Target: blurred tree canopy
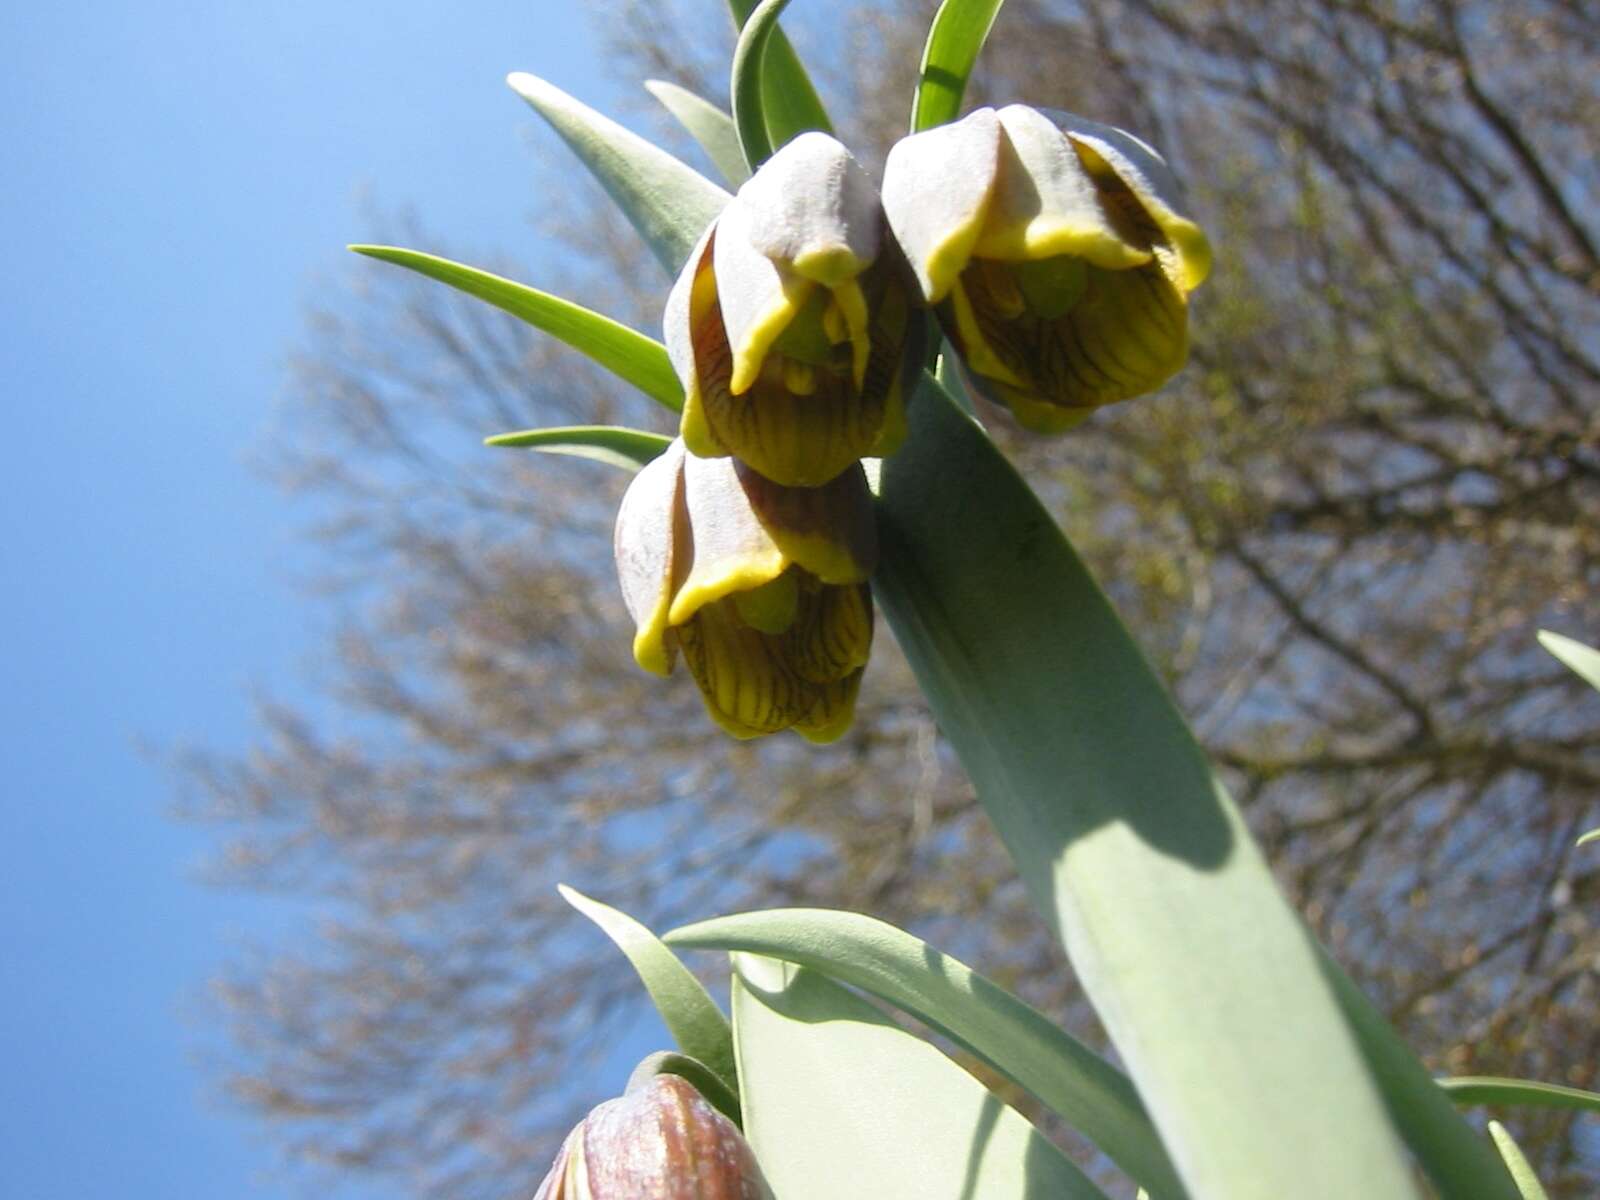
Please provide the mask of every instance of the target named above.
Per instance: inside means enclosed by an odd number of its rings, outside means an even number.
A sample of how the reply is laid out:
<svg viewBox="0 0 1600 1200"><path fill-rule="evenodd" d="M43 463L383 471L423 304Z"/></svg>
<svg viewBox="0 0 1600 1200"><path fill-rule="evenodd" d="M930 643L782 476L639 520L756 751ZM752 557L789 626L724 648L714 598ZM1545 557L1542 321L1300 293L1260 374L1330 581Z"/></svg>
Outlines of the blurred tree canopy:
<svg viewBox="0 0 1600 1200"><path fill-rule="evenodd" d="M1293 899L1438 1072L1517 1074L1594 1088L1600 1055L1600 858L1571 845L1600 819L1600 702L1532 641L1541 625L1595 640L1600 612L1600 7L1572 0L1012 0L1002 14L968 100L1060 106L1137 131L1171 159L1219 253L1214 280L1196 296L1192 365L1160 395L1114 407L1061 440L1020 439L997 411L983 415L1083 548L1235 788ZM238 963L216 985L232 1048L229 1087L307 1160L386 1175L418 1197L489 1200L527 1195L574 1114L620 1081L585 1077L633 1010L628 969L554 894L565 879L662 927L740 907L803 904L860 908L914 928L1091 1035L1092 1022L885 633L851 735L822 751L789 737L737 745L713 730L684 674L665 684L636 670L609 559L610 526L625 478L600 467L478 446L482 435L540 424L618 421L667 429L667 416L511 318L387 266L362 264L310 320L270 459L286 490L310 500L336 624L314 710L262 704L259 745L247 756L186 755L185 813L227 830L218 881L312 898L326 918L300 938ZM534 181L555 208L536 269L402 228L391 239L479 262L657 331L666 283L552 137ZM793 7L794 35L852 144L874 170L902 127L931 0ZM621 75L666 77L723 100L729 41L689 41L722 16L717 0L601 5ZM1514 1114L1513 1126L1559 1197L1600 1192L1600 1141L1553 1111ZM702 162L643 96L632 119Z"/></svg>

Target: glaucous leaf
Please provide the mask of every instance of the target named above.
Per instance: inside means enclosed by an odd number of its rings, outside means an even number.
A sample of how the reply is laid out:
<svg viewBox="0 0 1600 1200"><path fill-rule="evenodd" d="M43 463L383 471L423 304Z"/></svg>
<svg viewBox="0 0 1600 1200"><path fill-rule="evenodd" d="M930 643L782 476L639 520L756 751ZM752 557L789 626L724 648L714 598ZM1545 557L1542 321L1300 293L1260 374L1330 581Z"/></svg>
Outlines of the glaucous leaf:
<svg viewBox="0 0 1600 1200"><path fill-rule="evenodd" d="M1523 1200L1548 1200L1548 1196L1522 1151L1506 1128L1497 1121L1490 1121L1488 1125L1489 1132Z"/></svg>
<svg viewBox="0 0 1600 1200"><path fill-rule="evenodd" d="M669 274L676 275L701 234L731 198L729 193L662 149L578 101L546 81L527 73L517 72L507 77L508 85L547 120L624 212Z"/></svg>
<svg viewBox="0 0 1600 1200"><path fill-rule="evenodd" d="M750 176L732 117L719 108L689 90L668 81L648 80L643 85L683 127L707 154L729 185L736 188Z"/></svg>
<svg viewBox="0 0 1600 1200"><path fill-rule="evenodd" d="M1600 689L1600 652L1576 640L1548 630L1541 630L1537 635L1539 641L1544 648L1596 689Z"/></svg>
<svg viewBox="0 0 1600 1200"><path fill-rule="evenodd" d="M604 426L568 426L510 432L485 438L485 445L504 447L523 447L546 453L561 454L600 462L633 472L657 458L670 444L671 439L651 432L622 427Z"/></svg>
<svg viewBox="0 0 1600 1200"><path fill-rule="evenodd" d="M564 899L603 931L629 959L679 1048L715 1073L733 1091L737 1086L737 1069L729 1023L699 981L665 945L644 925L618 910L590 898L567 885L557 888Z"/></svg>
<svg viewBox="0 0 1600 1200"><path fill-rule="evenodd" d="M1125 1076L1033 1008L963 964L908 933L864 915L834 910L786 909L734 914L672 930L663 939L673 946L749 952L802 965L884 1000L942 1033L1033 1094L1162 1200L1184 1196L1184 1190L1131 1084Z"/></svg>
<svg viewBox="0 0 1600 1200"><path fill-rule="evenodd" d="M1438 1080L1439 1085L1455 1104L1462 1106L1478 1105L1547 1107L1583 1110L1600 1114L1600 1094L1565 1086L1505 1077L1451 1077Z"/></svg>
<svg viewBox="0 0 1600 1200"><path fill-rule="evenodd" d="M762 88L761 105L769 141L773 148L779 147L798 134L810 130L833 133L833 126L809 76L789 40L780 28L769 36L762 66ZM758 5L758 0L729 0L729 7L737 29L742 31Z"/></svg>
<svg viewBox="0 0 1600 1200"><path fill-rule="evenodd" d="M663 344L598 313L558 297L481 270L429 254L397 247L357 244L348 248L359 254L405 267L487 302L570 345L672 411L681 411L684 394Z"/></svg>
<svg viewBox="0 0 1600 1200"><path fill-rule="evenodd" d="M1398 1138L1319 967L1313 941L1285 902L1235 807L1218 785L1175 707L1111 607L1043 507L995 447L929 377L914 406L907 446L883 464L879 510L883 555L874 590L938 719L1120 1053L1191 1195L1198 1200L1349 1200L1411 1200L1416 1194Z"/></svg>
<svg viewBox="0 0 1600 1200"><path fill-rule="evenodd" d="M745 1133L776 1196L791 1198L826 1197L830 1200L1107 1200L1103 1193L1021 1116L933 1046L898 1027L871 1004L813 971L742 953L734 956L733 1010L740 1064Z"/></svg>

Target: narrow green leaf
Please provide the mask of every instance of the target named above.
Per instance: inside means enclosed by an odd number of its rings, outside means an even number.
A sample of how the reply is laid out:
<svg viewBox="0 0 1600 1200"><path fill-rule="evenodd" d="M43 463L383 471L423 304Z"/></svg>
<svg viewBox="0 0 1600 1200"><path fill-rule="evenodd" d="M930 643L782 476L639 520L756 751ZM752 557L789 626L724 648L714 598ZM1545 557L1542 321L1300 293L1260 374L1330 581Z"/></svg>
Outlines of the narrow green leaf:
<svg viewBox="0 0 1600 1200"><path fill-rule="evenodd" d="M749 178L749 172L732 118L728 114L689 90L667 81L647 80L643 85L671 114L705 151L730 186L737 187Z"/></svg>
<svg viewBox="0 0 1600 1200"><path fill-rule="evenodd" d="M914 100L911 129L914 133L954 120L959 114L967 83L976 60L1004 0L944 0L934 18L925 46Z"/></svg>
<svg viewBox="0 0 1600 1200"><path fill-rule="evenodd" d="M547 120L619 206L669 273L675 275L685 262L701 234L731 198L726 191L663 150L535 76L519 72L508 75L507 84Z"/></svg>
<svg viewBox="0 0 1600 1200"><path fill-rule="evenodd" d="M738 914L693 924L670 932L663 939L673 946L750 952L802 965L882 999L951 1038L1038 1098L1088 1138L1135 1179L1166 1200L1186 1194L1128 1078L1030 1006L956 960L891 925L860 914L830 910L790 909Z"/></svg>
<svg viewBox="0 0 1600 1200"><path fill-rule="evenodd" d="M351 251L413 270L487 302L570 345L674 412L682 409L683 392L663 344L598 313L558 297L481 270L429 254L392 246L350 245Z"/></svg>
<svg viewBox="0 0 1600 1200"><path fill-rule="evenodd" d="M692 1085L706 1101L736 1124L742 1124L742 1111L737 1097L723 1080L697 1059L680 1053L661 1051L648 1056L636 1066L630 1076L626 1090L632 1092L636 1085L659 1075L668 1074L678 1076Z"/></svg>
<svg viewBox="0 0 1600 1200"><path fill-rule="evenodd" d="M540 452L567 455L605 463L631 472L636 471L665 451L672 439L652 432L621 427L603 426L571 426L546 428L500 434L485 439L485 445L501 447L526 447Z"/></svg>
<svg viewBox="0 0 1600 1200"><path fill-rule="evenodd" d="M1600 1094L1579 1089L1535 1081L1498 1077L1455 1077L1438 1079L1438 1084L1455 1104L1462 1106L1482 1105L1547 1107L1583 1110L1600 1114Z"/></svg>
<svg viewBox="0 0 1600 1200"><path fill-rule="evenodd" d="M1548 651L1595 688L1600 690L1600 652L1576 640L1548 630L1540 630L1537 635L1540 644Z"/></svg>
<svg viewBox="0 0 1600 1200"><path fill-rule="evenodd" d="M1578 838L1574 845L1577 847L1581 847L1592 842L1600 841L1600 829L1596 829L1587 832Z"/></svg>
<svg viewBox="0 0 1600 1200"><path fill-rule="evenodd" d="M777 20L790 0L761 0L741 29L733 56L730 92L733 118L745 160L752 171L758 169L782 143L772 136L765 108L767 94L764 84L764 65L770 40L778 30Z"/></svg>
<svg viewBox="0 0 1600 1200"><path fill-rule="evenodd" d="M1489 1121L1488 1129L1506 1167L1515 1183L1523 1200L1548 1200L1548 1196L1523 1153L1505 1127L1496 1121Z"/></svg>
<svg viewBox="0 0 1600 1200"><path fill-rule="evenodd" d="M559 893L572 906L598 926L631 962L680 1050L706 1066L733 1090L737 1088L737 1072L730 1025L700 982L647 927L618 910L594 900L565 885L558 886Z"/></svg>
<svg viewBox="0 0 1600 1200"><path fill-rule="evenodd" d="M779 28L768 38L766 54L762 64L762 104L769 141L773 148L779 148L800 133L811 130L833 133L833 126L809 76L785 34ZM737 29L743 30L757 6L757 0L729 0L729 6Z"/></svg>
<svg viewBox="0 0 1600 1200"><path fill-rule="evenodd" d="M740 1064L745 1130L776 1196L831 1200L1106 1200L1105 1195L1032 1126L937 1049L901 1029L870 1004L812 971L751 956L735 955L733 1009Z"/></svg>
<svg viewBox="0 0 1600 1200"><path fill-rule="evenodd" d="M1312 941L1284 901L1236 809L1220 788L1167 694L1101 592L1036 498L975 424L928 378L913 409L908 445L884 463L879 510L882 559L874 590L935 712L1041 911L1056 930L1194 1199L1408 1200L1416 1194L1396 1134L1321 972Z"/></svg>
<svg viewBox="0 0 1600 1200"><path fill-rule="evenodd" d="M1324 973L1381 1091L1391 1117L1421 1165L1436 1184L1439 1194L1452 1200L1516 1200L1516 1193L1489 1145L1460 1115L1448 1094L1428 1072L1368 998L1326 952L1320 952Z"/></svg>

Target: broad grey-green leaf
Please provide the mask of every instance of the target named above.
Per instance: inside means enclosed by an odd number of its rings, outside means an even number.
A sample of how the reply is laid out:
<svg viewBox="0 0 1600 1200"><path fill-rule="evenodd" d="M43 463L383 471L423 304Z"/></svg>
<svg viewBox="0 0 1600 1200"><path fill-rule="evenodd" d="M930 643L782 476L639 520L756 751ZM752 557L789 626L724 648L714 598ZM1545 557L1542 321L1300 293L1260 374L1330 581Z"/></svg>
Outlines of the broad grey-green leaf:
<svg viewBox="0 0 1600 1200"><path fill-rule="evenodd" d="M1505 1077L1467 1077L1441 1078L1437 1082L1455 1104L1464 1106L1479 1105L1546 1107L1584 1110L1600 1114L1600 1094L1565 1086Z"/></svg>
<svg viewBox="0 0 1600 1200"><path fill-rule="evenodd" d="M676 276L703 231L731 198L730 194L676 158L536 76L520 72L508 75L507 84L545 118L586 166L636 228L669 274Z"/></svg>
<svg viewBox="0 0 1600 1200"><path fill-rule="evenodd" d="M1023 1001L912 935L868 916L834 910L788 909L737 914L700 922L668 932L663 939L671 946L750 952L811 968L890 1003L947 1036L1027 1090L1078 1130L1161 1200L1184 1196L1184 1191L1132 1085L1125 1076Z"/></svg>
<svg viewBox="0 0 1600 1200"><path fill-rule="evenodd" d="M913 107L911 132L915 133L954 120L959 113L970 73L1004 0L944 0L934 18L925 46Z"/></svg>
<svg viewBox="0 0 1600 1200"><path fill-rule="evenodd" d="M785 34L779 28L767 40L767 51L761 64L762 86L761 106L771 147L779 148L798 134L810 130L833 133L833 126L809 76ZM728 0L736 29L742 31L757 6L758 0Z"/></svg>
<svg viewBox="0 0 1600 1200"><path fill-rule="evenodd" d="M734 956L733 1016L738 1046L745 1130L776 1196L794 1200L1106 1200L1103 1193L1026 1121L936 1048L901 1029L862 998L804 968L743 954Z"/></svg>
<svg viewBox="0 0 1600 1200"><path fill-rule="evenodd" d="M1044 508L983 433L929 377L912 409L912 433L902 451L884 462L879 503L881 560L874 591L935 712L1041 911L1058 934L1195 1200L1412 1200L1416 1194L1398 1138L1320 969L1313 943L1278 891L1266 864L1157 677Z"/></svg>
<svg viewBox="0 0 1600 1200"><path fill-rule="evenodd" d="M1548 1196L1522 1151L1505 1127L1496 1121L1489 1121L1488 1130L1501 1157L1523 1200L1548 1200Z"/></svg>
<svg viewBox="0 0 1600 1200"><path fill-rule="evenodd" d="M750 177L732 118L713 104L685 88L667 81L647 80L644 86L671 114L704 150L730 186L737 187Z"/></svg>
<svg viewBox="0 0 1600 1200"><path fill-rule="evenodd" d="M1576 640L1548 630L1540 630L1536 636L1543 647L1596 689L1600 689L1600 652Z"/></svg>
<svg viewBox="0 0 1600 1200"><path fill-rule="evenodd" d="M609 318L566 300L482 270L414 250L378 245L351 245L351 251L413 270L489 303L570 345L674 412L682 409L683 390L663 344Z"/></svg>
<svg viewBox="0 0 1600 1200"><path fill-rule="evenodd" d="M732 1090L737 1089L737 1070L730 1025L704 988L679 959L640 922L614 908L594 900L563 884L557 889L565 900L602 930L629 959L679 1048L714 1072Z"/></svg>
<svg viewBox="0 0 1600 1200"><path fill-rule="evenodd" d="M501 447L523 447L542 452L578 457L600 462L632 472L649 463L666 450L671 439L655 433L622 427L604 426L568 426L510 432L485 438L485 445Z"/></svg>

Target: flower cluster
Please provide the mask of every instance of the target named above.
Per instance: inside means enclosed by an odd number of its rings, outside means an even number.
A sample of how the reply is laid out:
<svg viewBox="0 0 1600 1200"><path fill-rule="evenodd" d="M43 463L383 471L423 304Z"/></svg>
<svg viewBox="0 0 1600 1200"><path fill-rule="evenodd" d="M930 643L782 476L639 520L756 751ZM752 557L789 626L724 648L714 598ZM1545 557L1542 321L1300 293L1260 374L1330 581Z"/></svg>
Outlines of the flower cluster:
<svg viewBox="0 0 1600 1200"><path fill-rule="evenodd" d="M890 453L905 436L905 390L920 361L923 325L909 272L890 239L875 185L842 144L823 133L796 137L754 174L701 238L669 296L665 320L666 342L686 394L680 439L640 473L626 494L616 528L616 556L626 602L636 623L635 658L645 668L665 675L681 652L715 722L735 737L748 738L791 728L813 741L832 741L849 728L874 629L868 581L876 561L875 529L862 458Z"/></svg>
<svg viewBox="0 0 1600 1200"><path fill-rule="evenodd" d="M616 555L641 667L666 675L681 652L716 723L742 739L791 728L816 742L837 739L850 724L874 626L867 583L876 561L874 525L861 458L891 454L906 435L905 399L922 363L930 306L975 385L1033 431L1060 432L1103 405L1154 390L1181 367L1187 355L1187 296L1210 268L1206 238L1177 208L1173 181L1161 157L1130 134L1068 115L1013 104L905 138L887 158L882 196L845 146L817 131L794 138L758 170L699 240L668 298L664 338L686 394L679 440L638 476L626 495L616 529Z"/></svg>

